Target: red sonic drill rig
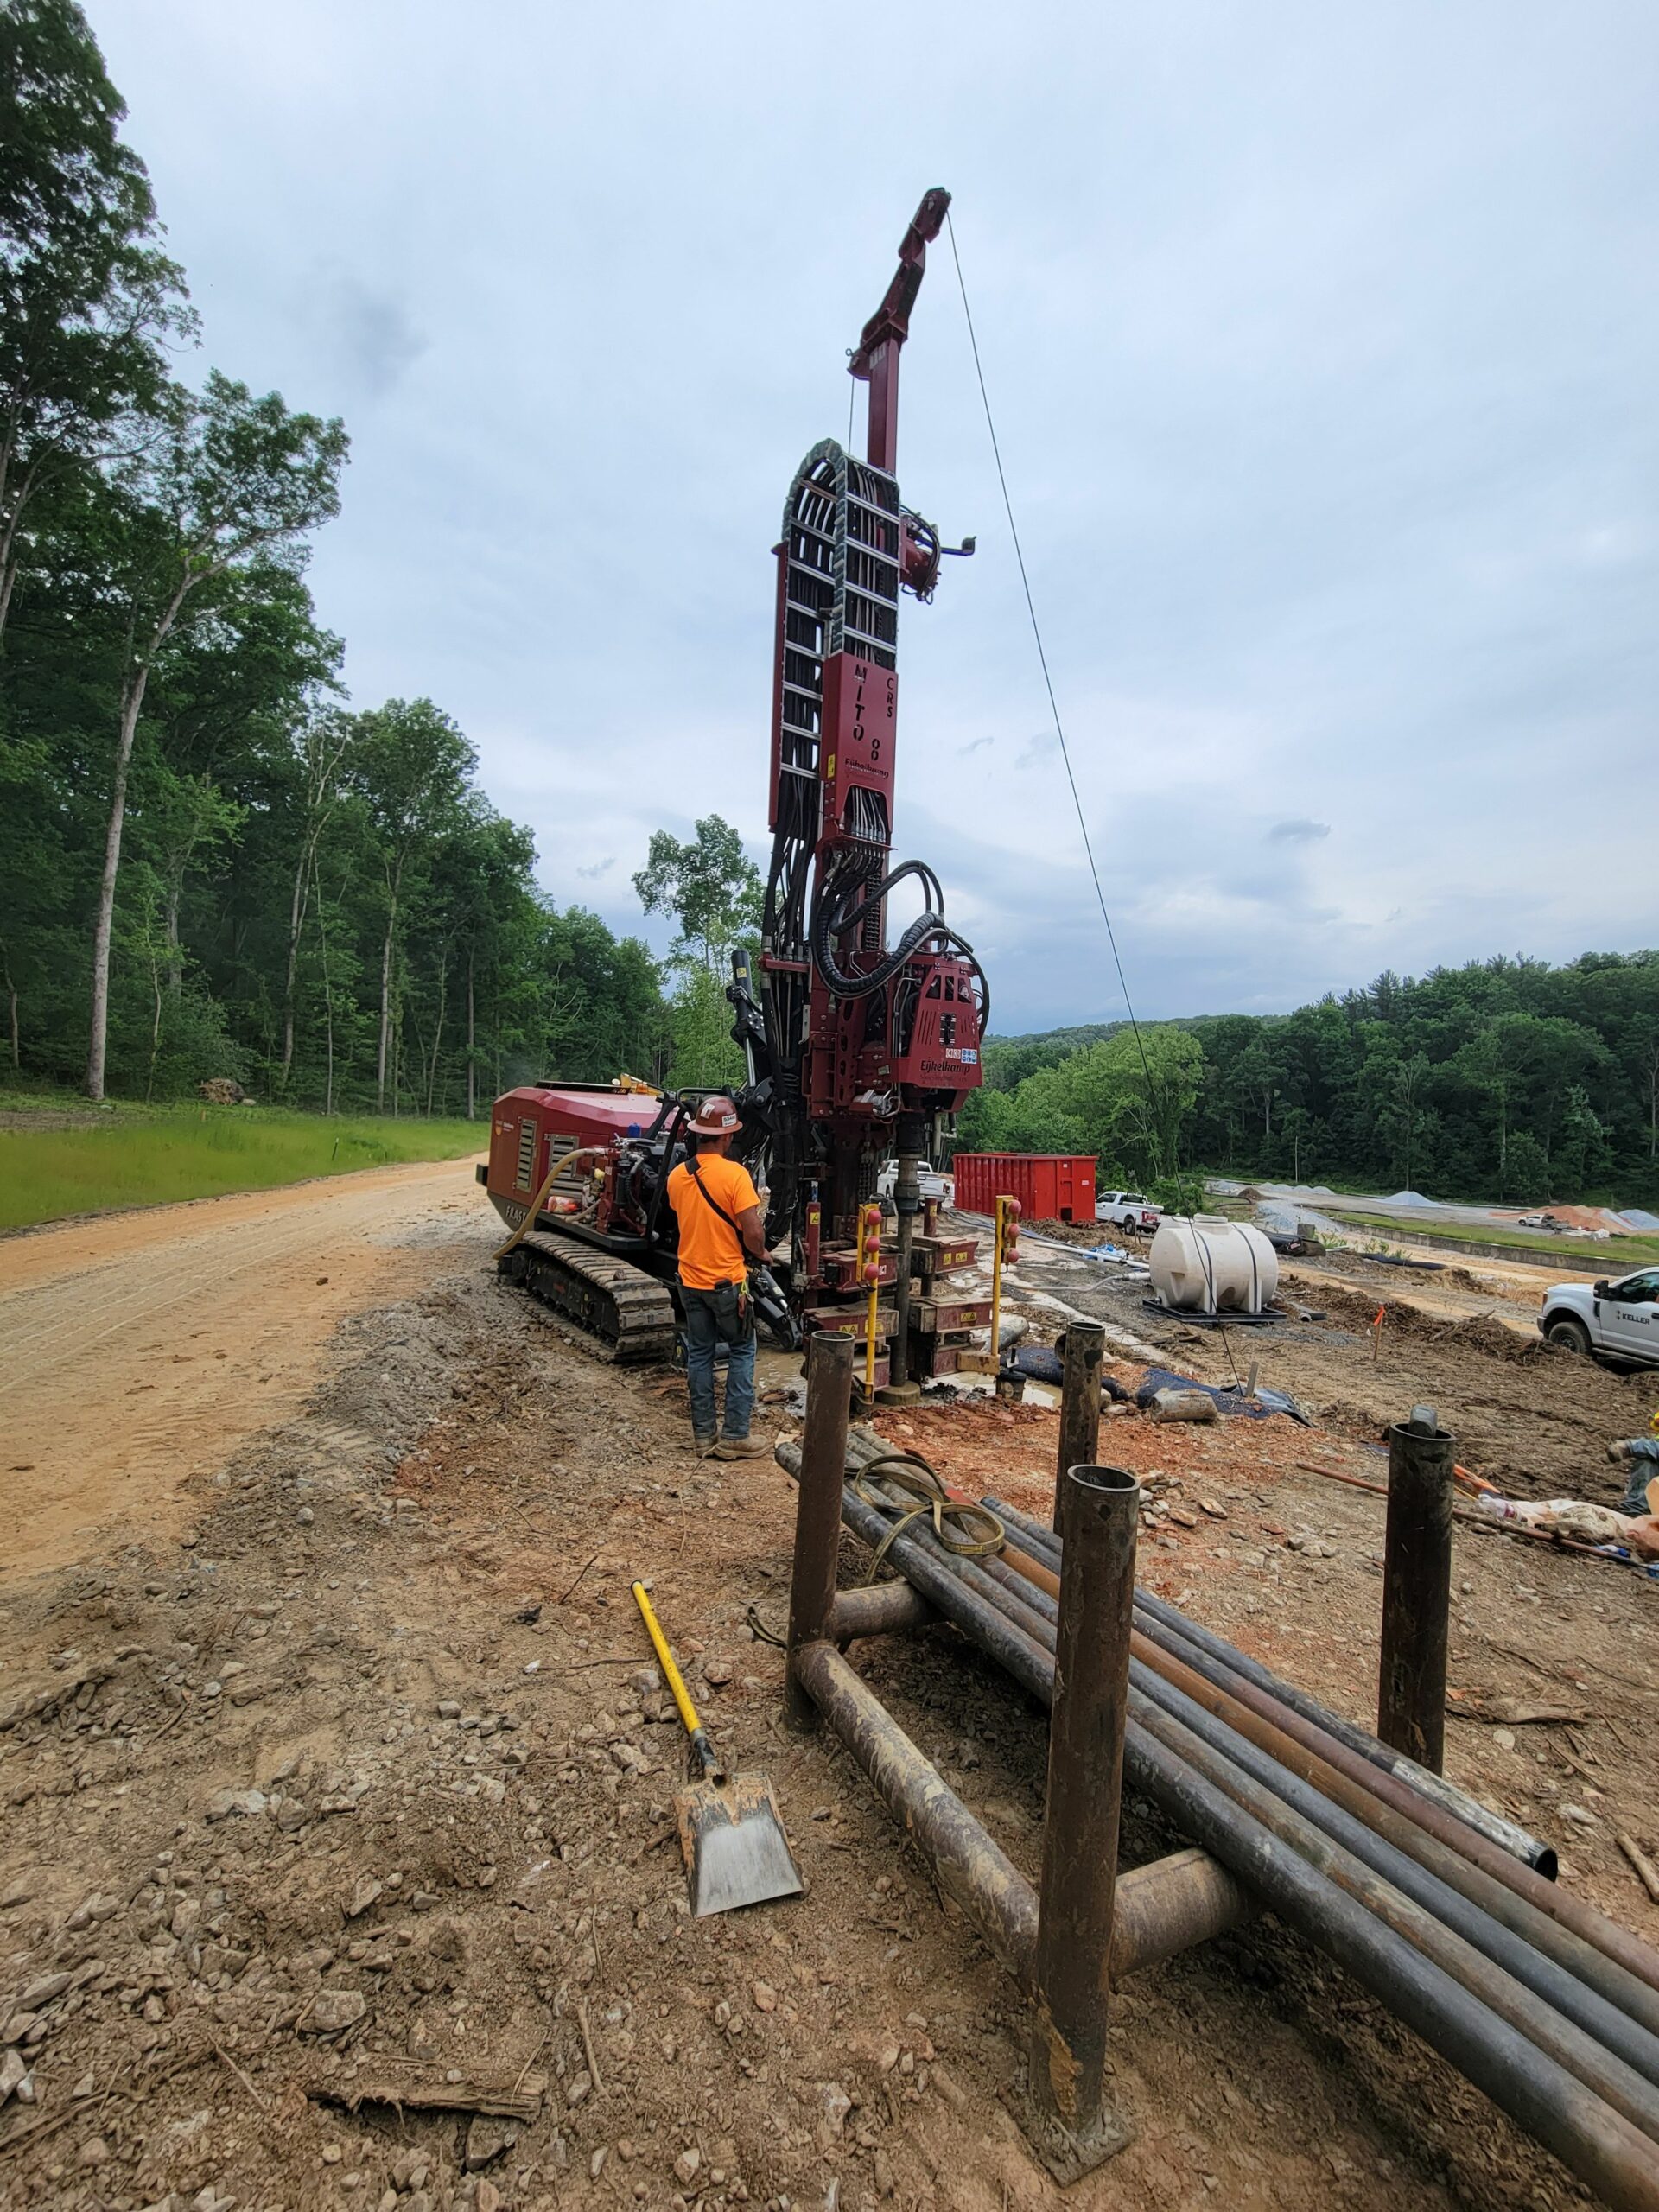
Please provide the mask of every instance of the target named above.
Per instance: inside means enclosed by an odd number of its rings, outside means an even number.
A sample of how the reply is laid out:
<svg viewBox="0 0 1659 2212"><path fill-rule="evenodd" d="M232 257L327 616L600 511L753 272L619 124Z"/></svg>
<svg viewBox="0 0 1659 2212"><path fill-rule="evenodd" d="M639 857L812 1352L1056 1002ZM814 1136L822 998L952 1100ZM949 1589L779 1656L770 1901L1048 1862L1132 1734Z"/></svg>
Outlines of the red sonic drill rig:
<svg viewBox="0 0 1659 2212"><path fill-rule="evenodd" d="M734 1092L742 1131L734 1149L767 1193L766 1235L773 1265L755 1276L756 1306L779 1342L798 1346L804 1329L862 1325L855 1244L859 1211L895 1154L897 1235L879 1270L894 1300L883 1313L894 1382L957 1364L949 1338L980 1313L973 1301L940 1300L935 1276L974 1259L973 1242L916 1238L919 1173L941 1124L979 1084L989 989L970 945L944 920L939 880L924 861L890 866L897 722L896 631L901 592L931 601L948 552L933 525L903 505L895 475L899 349L950 194L936 188L925 196L899 245L898 271L849 365L868 388L867 456L861 461L832 440L816 445L794 474L778 547L769 823L774 835L757 964L739 951L728 994L748 1077ZM518 1234L500 1263L622 1359L660 1357L672 1344L676 1223L664 1189L702 1091L655 1092L622 1079L616 1085L547 1084L517 1089L496 1102L486 1183L494 1205ZM919 884L925 909L887 947L887 900L899 884ZM912 1266L919 1264L936 1294L912 1341Z"/></svg>

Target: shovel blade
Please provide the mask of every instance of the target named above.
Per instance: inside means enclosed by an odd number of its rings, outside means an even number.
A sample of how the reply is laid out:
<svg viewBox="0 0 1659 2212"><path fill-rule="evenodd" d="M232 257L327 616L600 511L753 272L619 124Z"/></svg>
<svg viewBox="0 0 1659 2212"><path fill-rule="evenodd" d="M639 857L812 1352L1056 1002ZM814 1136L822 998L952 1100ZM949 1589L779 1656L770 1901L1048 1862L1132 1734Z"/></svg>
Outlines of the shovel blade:
<svg viewBox="0 0 1659 2212"><path fill-rule="evenodd" d="M770 1781L765 1776L740 1774L717 1783L710 1779L688 1784L677 1794L675 1803L677 1827L687 1868L690 1905L695 1916L703 1916L799 1893L804 1888L792 1856Z"/></svg>

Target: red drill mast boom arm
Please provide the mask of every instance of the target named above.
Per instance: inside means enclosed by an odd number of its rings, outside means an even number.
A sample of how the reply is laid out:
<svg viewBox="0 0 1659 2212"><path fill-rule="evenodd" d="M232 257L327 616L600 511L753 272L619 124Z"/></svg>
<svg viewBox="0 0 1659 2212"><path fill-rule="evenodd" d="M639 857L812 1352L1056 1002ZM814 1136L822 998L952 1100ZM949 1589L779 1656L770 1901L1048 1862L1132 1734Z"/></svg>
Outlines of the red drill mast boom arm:
<svg viewBox="0 0 1659 2212"><path fill-rule="evenodd" d="M791 486L779 546L771 766L771 823L774 836L756 977L741 955L731 993L752 1077L740 1100L748 1154L764 1157L772 1192L768 1235L774 1246L792 1234L799 1284L818 1281L818 1244L848 1241L886 1159L919 1160L931 1149L935 1125L981 1083L980 1045L989 1007L985 978L970 947L946 921L938 878L920 861L890 867L898 706L897 639L900 594L931 599L941 563L938 531L902 502L892 467L896 447L899 358L925 270L926 247L944 225L950 194L938 188L925 194L899 247L899 267L849 365L869 385L868 457L861 461L828 439L806 455ZM887 898L906 880L921 886L924 911L888 949Z"/></svg>
<svg viewBox="0 0 1659 2212"><path fill-rule="evenodd" d="M950 207L950 194L939 187L927 191L899 247L899 266L878 310L865 325L859 346L849 359L849 373L869 385L867 456L871 464L891 474L895 469L899 380L899 353L908 335L909 319L925 274L926 246L938 238Z"/></svg>

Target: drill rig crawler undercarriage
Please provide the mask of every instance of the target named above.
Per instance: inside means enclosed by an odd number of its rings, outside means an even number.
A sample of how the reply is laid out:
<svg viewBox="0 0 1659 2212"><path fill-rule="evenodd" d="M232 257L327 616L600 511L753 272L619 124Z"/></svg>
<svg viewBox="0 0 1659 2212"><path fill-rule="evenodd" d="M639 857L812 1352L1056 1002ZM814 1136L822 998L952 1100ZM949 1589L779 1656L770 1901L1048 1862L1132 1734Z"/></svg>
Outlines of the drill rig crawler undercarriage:
<svg viewBox="0 0 1659 2212"><path fill-rule="evenodd" d="M879 1172L895 1154L898 1230L880 1259L895 1384L954 1363L938 1341L938 1300L913 1342L910 1327L912 1264L930 1274L973 1253L915 1238L918 1172L941 1124L981 1081L980 1046L988 1017L988 987L970 945L944 920L939 880L923 861L891 862L898 693L898 614L903 592L930 601L948 552L932 525L903 505L894 473L899 360L931 242L943 226L950 195L928 192L900 243L899 270L849 365L869 386L868 453L861 461L830 440L810 451L791 484L779 546L770 782L771 855L758 961L739 952L728 995L748 1077L734 1093L742 1129L734 1150L767 1194L766 1236L772 1265L757 1281L758 1307L777 1340L796 1345L812 1326L857 1325L855 1243L859 1208L874 1197ZM486 1183L494 1205L516 1230L535 1203L537 1218L502 1263L620 1360L662 1356L672 1343L676 1224L664 1189L700 1092L645 1093L645 1088L550 1084L512 1091L496 1103ZM924 909L887 947L887 900L908 882L920 887Z"/></svg>

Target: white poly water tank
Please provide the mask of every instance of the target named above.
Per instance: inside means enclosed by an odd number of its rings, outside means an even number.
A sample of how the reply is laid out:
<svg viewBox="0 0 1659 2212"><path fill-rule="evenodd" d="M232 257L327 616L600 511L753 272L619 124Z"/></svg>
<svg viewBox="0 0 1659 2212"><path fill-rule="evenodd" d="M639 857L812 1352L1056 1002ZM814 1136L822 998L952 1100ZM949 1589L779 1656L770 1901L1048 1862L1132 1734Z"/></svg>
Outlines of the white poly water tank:
<svg viewBox="0 0 1659 2212"><path fill-rule="evenodd" d="M1148 1261L1154 1287L1161 1304L1173 1310L1208 1314L1226 1312L1255 1314L1263 1311L1276 1293L1279 1272L1278 1255L1268 1237L1253 1225L1201 1214L1190 1217L1165 1216L1153 1239Z"/></svg>

